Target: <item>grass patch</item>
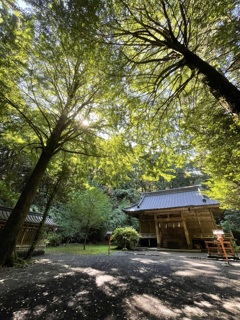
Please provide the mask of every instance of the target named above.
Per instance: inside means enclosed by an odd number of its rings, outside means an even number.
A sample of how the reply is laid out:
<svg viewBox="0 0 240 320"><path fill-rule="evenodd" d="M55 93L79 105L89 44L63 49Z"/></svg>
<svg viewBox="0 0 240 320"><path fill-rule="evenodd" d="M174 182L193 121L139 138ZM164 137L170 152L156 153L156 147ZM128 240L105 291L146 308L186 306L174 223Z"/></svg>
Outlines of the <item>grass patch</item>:
<svg viewBox="0 0 240 320"><path fill-rule="evenodd" d="M83 250L83 245L81 244L68 244L64 245L56 247L47 247L45 250L46 253L66 253L84 255L105 254L108 254L108 245L87 245L85 250ZM116 246L111 246L110 249L111 253L116 250Z"/></svg>

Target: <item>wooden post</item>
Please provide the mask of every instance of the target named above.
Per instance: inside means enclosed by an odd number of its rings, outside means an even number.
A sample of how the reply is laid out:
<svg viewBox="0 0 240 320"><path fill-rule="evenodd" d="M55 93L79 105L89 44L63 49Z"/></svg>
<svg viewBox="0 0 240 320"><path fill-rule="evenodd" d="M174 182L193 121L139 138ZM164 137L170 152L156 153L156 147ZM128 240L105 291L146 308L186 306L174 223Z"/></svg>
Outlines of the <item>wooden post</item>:
<svg viewBox="0 0 240 320"><path fill-rule="evenodd" d="M189 233L187 227L185 218L183 214L184 213L181 213L183 226L186 239L188 249L192 249L192 244L190 240Z"/></svg>
<svg viewBox="0 0 240 320"><path fill-rule="evenodd" d="M157 247L161 247L161 240L159 232L159 228L157 219L157 215L155 212L154 217L155 227L156 231L157 243Z"/></svg>
<svg viewBox="0 0 240 320"><path fill-rule="evenodd" d="M151 247L151 242L149 237L148 240L148 247Z"/></svg>
<svg viewBox="0 0 240 320"><path fill-rule="evenodd" d="M23 229L23 234L20 241L20 245L22 245L27 231L28 231L27 228L28 227L24 228Z"/></svg>

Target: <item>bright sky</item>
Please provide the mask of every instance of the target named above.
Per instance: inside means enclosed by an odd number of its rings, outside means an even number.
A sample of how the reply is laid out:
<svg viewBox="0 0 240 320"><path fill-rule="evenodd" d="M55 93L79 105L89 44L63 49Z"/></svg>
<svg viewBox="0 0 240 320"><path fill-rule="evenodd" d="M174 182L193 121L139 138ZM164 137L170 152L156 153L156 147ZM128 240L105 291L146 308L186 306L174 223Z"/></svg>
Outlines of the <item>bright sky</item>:
<svg viewBox="0 0 240 320"><path fill-rule="evenodd" d="M17 0L17 4L22 8L24 9L28 7L27 6L24 0Z"/></svg>

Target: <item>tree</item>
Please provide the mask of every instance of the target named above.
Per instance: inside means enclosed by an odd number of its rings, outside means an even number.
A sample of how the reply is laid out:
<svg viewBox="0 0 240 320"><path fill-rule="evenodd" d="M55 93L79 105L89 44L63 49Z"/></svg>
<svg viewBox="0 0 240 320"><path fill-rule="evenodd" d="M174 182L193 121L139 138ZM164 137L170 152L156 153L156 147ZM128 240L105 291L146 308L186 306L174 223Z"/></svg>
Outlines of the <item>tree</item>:
<svg viewBox="0 0 240 320"><path fill-rule="evenodd" d="M194 111L188 113L184 120L182 125L186 127L184 139L188 139L188 143L195 152L192 154L193 160L198 168L205 174L205 183L208 188L208 196L219 201L222 207L226 209L240 209L239 199L240 173L238 164L240 160L239 147L240 132L239 121L232 119L231 115L227 114L220 106L211 109L211 116L209 116L208 107L205 103L205 99L203 99L200 104L194 106Z"/></svg>
<svg viewBox="0 0 240 320"><path fill-rule="evenodd" d="M195 86L203 83L219 103L229 112L233 114L240 114L240 91L237 85L239 76L236 69L239 59L239 44L237 40L239 32L239 1L230 0L218 1L182 0L159 0L129 1L121 0L113 2L114 15L112 20L114 25L110 40L113 41L113 37L118 37L116 43L120 45L127 58L132 65L132 69L127 69L126 77L130 75L132 89L139 93L143 92L149 96L148 105L153 100L158 99L157 112L166 108L180 97L191 85Z"/></svg>
<svg viewBox="0 0 240 320"><path fill-rule="evenodd" d="M14 206L20 194L23 187L29 176L29 172L36 162L36 155L29 146L29 137L31 133L29 129L22 119L12 110L7 110L8 116L4 116L0 132L1 137L0 154L0 175L1 179L0 188L0 197L3 205L8 206Z"/></svg>
<svg viewBox="0 0 240 320"><path fill-rule="evenodd" d="M136 229L140 228L139 227L139 222L137 218L131 217L123 212L122 209L125 208L138 201L140 196L139 192L135 189L131 188L127 189L119 189L109 190L108 193L112 207L111 213L110 211L107 218L105 222L104 227L106 231L110 231L114 230L119 227L133 226Z"/></svg>
<svg viewBox="0 0 240 320"><path fill-rule="evenodd" d="M42 217L42 219L39 224L37 228L37 230L32 243L25 256L24 259L31 259L37 244L43 233L44 229L44 225L48 215L49 215L49 211L53 202L54 198L58 191L60 183L62 182L64 174L64 170L62 170L57 179L49 196L48 197L47 201Z"/></svg>
<svg viewBox="0 0 240 320"><path fill-rule="evenodd" d="M232 232L237 241L238 246L240 243L240 213L239 211L231 210L226 210L224 213L224 215L220 222L222 227L225 232Z"/></svg>
<svg viewBox="0 0 240 320"><path fill-rule="evenodd" d="M211 188L213 197L224 201L225 205L232 206L233 198L238 199L239 193L239 175L237 167L239 137L238 133L240 108L239 73L239 1L201 1L197 0L159 1L150 0L140 1L130 1L120 0L111 2L112 26L109 41L119 47L128 62L124 67L126 81L128 85L126 91L132 99L138 97L139 103L132 108L129 116L134 133L137 138L152 144L150 148L154 158L159 149L178 154L186 159L191 159L198 154L198 161L197 166L208 175L213 175L208 184ZM172 163L168 156L166 160L169 165L177 168L182 165ZM162 162L154 162L154 170ZM159 139L161 146L156 147ZM231 198L229 190L233 191ZM221 189L221 196L217 190Z"/></svg>
<svg viewBox="0 0 240 320"><path fill-rule="evenodd" d="M29 138L29 143L35 150L39 157L6 224L0 236L1 245L0 252L0 265L13 265L13 256L16 240L20 231L43 176L52 158L59 152L75 153L87 156L99 156L96 147L97 141L103 139L97 135L99 128L103 126L101 122L103 111L103 102L105 86L105 77L97 67L94 57L96 53L93 49L92 43L88 46L89 42L80 37L86 31L84 21L79 21L78 32L69 33L68 21L60 18L65 16L59 16L47 2L44 11L40 0L40 7L35 7L34 37L28 50L28 61L23 73L16 65L16 73L19 77L14 77L10 74L5 78L5 83L13 83L19 88L14 94L8 91L1 92L1 101L10 108L16 109L31 129L33 134ZM58 7L64 12L64 4L60 1ZM89 11L89 24L93 13ZM86 5L86 12L89 7Z"/></svg>
<svg viewBox="0 0 240 320"><path fill-rule="evenodd" d="M102 190L94 187L90 187L89 189L80 191L73 194L71 199L67 205L65 209L60 212L55 214L55 218L57 223L59 224L63 231L63 236L74 237L78 236L83 239L83 249L85 249L86 243L88 239L90 234L100 229L107 218L107 214L109 214L111 208L108 196L104 194Z"/></svg>

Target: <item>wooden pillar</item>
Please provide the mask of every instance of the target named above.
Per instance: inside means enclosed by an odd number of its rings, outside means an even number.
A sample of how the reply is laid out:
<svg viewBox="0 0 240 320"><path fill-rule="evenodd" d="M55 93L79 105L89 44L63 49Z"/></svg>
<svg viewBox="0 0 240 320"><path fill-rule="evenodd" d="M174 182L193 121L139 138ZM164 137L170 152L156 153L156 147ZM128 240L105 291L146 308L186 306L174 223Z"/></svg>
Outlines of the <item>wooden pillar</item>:
<svg viewBox="0 0 240 320"><path fill-rule="evenodd" d="M192 249L192 245L189 234L187 227L186 221L184 216L183 213L181 213L183 226L186 240L188 249Z"/></svg>
<svg viewBox="0 0 240 320"><path fill-rule="evenodd" d="M21 246L22 244L23 246L23 243L25 236L27 232L27 227L23 229L23 234L21 240L19 241Z"/></svg>
<svg viewBox="0 0 240 320"><path fill-rule="evenodd" d="M154 217L155 227L156 231L157 243L157 247L161 247L161 240L159 231L159 227L157 219L157 215L155 212Z"/></svg>

